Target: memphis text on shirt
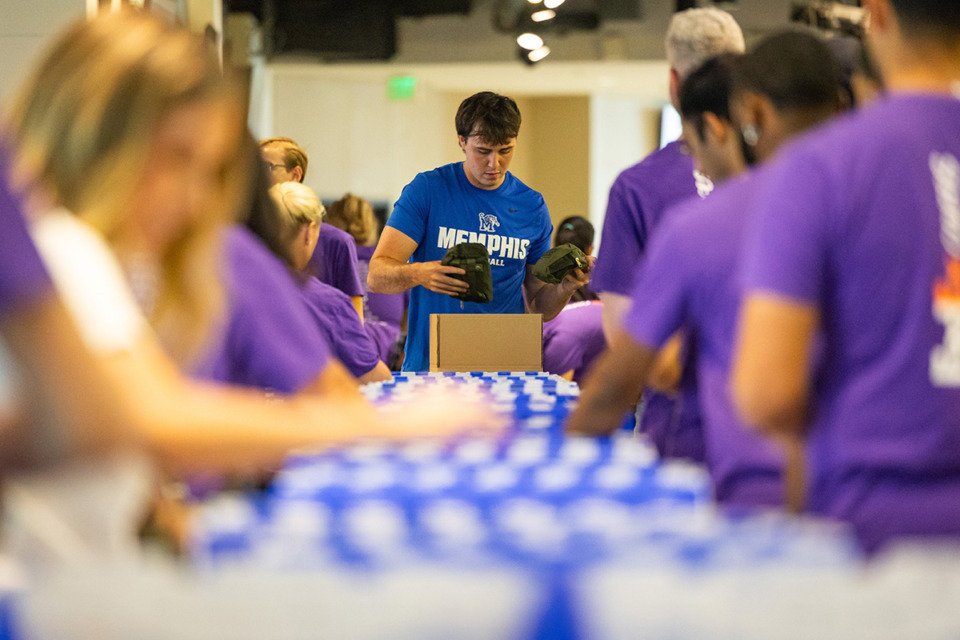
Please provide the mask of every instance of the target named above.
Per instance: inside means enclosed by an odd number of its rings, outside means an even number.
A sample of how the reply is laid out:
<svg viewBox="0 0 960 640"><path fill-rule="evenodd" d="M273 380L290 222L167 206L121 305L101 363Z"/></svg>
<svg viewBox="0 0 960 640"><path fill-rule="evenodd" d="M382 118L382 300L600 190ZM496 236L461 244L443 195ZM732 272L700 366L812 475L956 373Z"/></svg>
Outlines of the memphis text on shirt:
<svg viewBox="0 0 960 640"><path fill-rule="evenodd" d="M448 249L456 245L468 242L484 244L490 256L490 266L504 266L504 259L510 259L525 260L531 240L499 235L492 233L501 224L493 214L487 214L480 212L479 217L480 221L479 232L439 226L437 248Z"/></svg>

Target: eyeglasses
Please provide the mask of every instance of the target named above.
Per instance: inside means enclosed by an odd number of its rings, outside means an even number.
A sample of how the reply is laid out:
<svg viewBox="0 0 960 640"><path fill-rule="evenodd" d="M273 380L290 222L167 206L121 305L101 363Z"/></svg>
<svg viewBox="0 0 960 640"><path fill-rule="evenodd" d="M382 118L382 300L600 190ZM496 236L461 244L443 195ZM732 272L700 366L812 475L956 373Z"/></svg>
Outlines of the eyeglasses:
<svg viewBox="0 0 960 640"><path fill-rule="evenodd" d="M269 171L273 171L275 168L280 167L284 168L286 171L286 165L281 163L276 163L264 162L264 165L267 167Z"/></svg>

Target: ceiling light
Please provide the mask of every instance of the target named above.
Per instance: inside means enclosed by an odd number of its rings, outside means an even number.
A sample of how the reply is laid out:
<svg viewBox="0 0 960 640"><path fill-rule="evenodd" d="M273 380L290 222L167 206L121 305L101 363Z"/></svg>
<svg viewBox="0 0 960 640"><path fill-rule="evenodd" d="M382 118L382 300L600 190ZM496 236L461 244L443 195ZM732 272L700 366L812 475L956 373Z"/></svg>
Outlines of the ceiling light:
<svg viewBox="0 0 960 640"><path fill-rule="evenodd" d="M527 1L531 4L539 4L544 0L529 0Z"/></svg>
<svg viewBox="0 0 960 640"><path fill-rule="evenodd" d="M564 0L544 0L544 6L548 9L554 9L558 7L563 4Z"/></svg>
<svg viewBox="0 0 960 640"><path fill-rule="evenodd" d="M543 41L541 37L534 33L527 32L519 35L516 40L519 46L530 51L536 50L543 47Z"/></svg>
<svg viewBox="0 0 960 640"><path fill-rule="evenodd" d="M531 14L531 19L535 22L543 22L552 19L556 16L556 12L551 9L546 9L537 11Z"/></svg>
<svg viewBox="0 0 960 640"><path fill-rule="evenodd" d="M546 57L550 52L550 48L545 45L531 51L527 55L528 59L532 62L538 62Z"/></svg>

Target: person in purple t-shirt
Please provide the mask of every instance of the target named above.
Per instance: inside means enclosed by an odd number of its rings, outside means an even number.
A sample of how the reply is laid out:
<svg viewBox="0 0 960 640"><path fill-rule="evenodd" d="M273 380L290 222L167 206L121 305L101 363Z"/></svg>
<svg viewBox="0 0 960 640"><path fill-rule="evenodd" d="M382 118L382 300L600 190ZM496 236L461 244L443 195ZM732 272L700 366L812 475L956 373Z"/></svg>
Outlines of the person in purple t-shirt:
<svg viewBox="0 0 960 640"><path fill-rule="evenodd" d="M330 364L331 349L302 302L300 293L288 269L263 243L246 228L236 226L225 229L223 276L228 294L227 325L219 332L216 345L205 355L204 362L192 371L195 377L226 383L255 387L282 394L290 394L325 389L324 376Z"/></svg>
<svg viewBox="0 0 960 640"><path fill-rule="evenodd" d="M756 161L764 161L785 139L837 112L841 86L832 72L833 56L817 36L788 32L767 38L739 60L724 55L710 60L690 75L681 90L680 101L685 134L699 170L719 185L709 199L683 202L671 211L654 239L633 295L647 304L635 304L624 319L624 330L586 387L577 410L571 417L569 428L576 432L607 433L616 428L630 399L630 389L641 386L651 373L657 350L680 328L697 336L696 368L700 404L704 418L705 458L720 503L801 507L802 487L793 473L786 485L782 476L785 456L772 442L753 433L736 418L727 392L729 364L739 299L736 277L746 205L759 177L736 178L746 167L739 130L733 122L760 119L754 126L771 132L765 145L757 147ZM737 117L731 120L730 101L738 108Z"/></svg>
<svg viewBox="0 0 960 640"><path fill-rule="evenodd" d="M772 166L754 200L743 260L744 297L733 369L733 396L746 421L772 433L795 434L805 439L809 461L809 506L817 513L852 523L867 550L873 552L902 537L960 537L960 355L957 343L960 200L960 3L937 0L864 0L871 19L867 38L889 94L788 149ZM811 370L811 347L818 332L824 341L820 366ZM767 131L757 129L758 148Z"/></svg>
<svg viewBox="0 0 960 640"><path fill-rule="evenodd" d="M605 329L609 339L631 302L630 295L637 270L642 262L648 241L666 210L673 203L698 194L692 159L682 138L652 153L639 163L623 171L616 179L610 190L598 257L591 282L592 289L597 292L604 303ZM665 37L665 53L670 66L669 84L671 104L678 109L678 91L686 76L708 59L723 53L743 53L745 46L742 31L731 15L717 8L687 9L673 15Z"/></svg>
<svg viewBox="0 0 960 640"><path fill-rule="evenodd" d="M356 245L349 235L334 227L322 225L320 229L320 236L309 264L309 268L313 275L322 281L333 286L347 294L360 318L364 319L362 301L364 289L357 267ZM303 183L308 165L308 155L293 139L286 137L276 137L263 140L259 142L262 158L268 170L271 185L290 181Z"/></svg>
<svg viewBox="0 0 960 640"><path fill-rule="evenodd" d="M364 328L376 344L380 359L387 363L396 362L399 370L399 363L402 359L402 344L400 338L406 322L406 312L409 301L409 290L399 294L386 294L371 292L366 284L370 260L375 250L378 237L378 227L371 202L348 192L329 207L324 219L325 224L334 226L350 234L355 241L360 276L364 285L363 308Z"/></svg>
<svg viewBox="0 0 960 640"><path fill-rule="evenodd" d="M389 380L393 378L388 368L380 359L376 346L368 334L345 294L309 275L306 270L321 228L324 208L312 190L298 182L286 182L271 186L270 195L275 205L275 212L280 217L289 249L288 255L292 267L299 272L301 296L312 315L315 324L324 335L334 354L361 383Z"/></svg>
<svg viewBox="0 0 960 640"><path fill-rule="evenodd" d="M602 304L588 287L584 286L579 289L564 308L555 318L544 323L543 330L543 370L580 383L589 371L595 359L604 349L606 344L602 323ZM593 253L594 229L590 221L581 216L569 216L559 223L554 239L554 247L571 243L589 256Z"/></svg>
<svg viewBox="0 0 960 640"><path fill-rule="evenodd" d="M708 180L695 180L693 162L682 138L651 154L639 163L623 171L616 179L610 190L592 287L603 301L604 329L609 344L624 314L631 304L630 294L636 274L642 263L648 243L668 208L680 200L708 193L711 186ZM676 13L672 18L665 39L665 53L670 66L669 86L672 105L678 108L677 91L688 74L709 58L722 53L743 53L744 41L742 31L730 14L714 8L696 8ZM646 389L639 410L639 429L649 435L662 451L670 451L679 456L700 458L700 421L693 392L694 380L688 377L680 380L680 391L675 398ZM680 442L692 442L691 449Z"/></svg>

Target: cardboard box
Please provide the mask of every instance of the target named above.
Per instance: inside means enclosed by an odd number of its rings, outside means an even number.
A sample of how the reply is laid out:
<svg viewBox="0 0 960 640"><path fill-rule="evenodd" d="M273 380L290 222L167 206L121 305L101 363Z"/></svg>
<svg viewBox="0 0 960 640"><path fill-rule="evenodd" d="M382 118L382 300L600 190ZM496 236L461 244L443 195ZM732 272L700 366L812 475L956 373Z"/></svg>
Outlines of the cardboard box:
<svg viewBox="0 0 960 640"><path fill-rule="evenodd" d="M543 324L541 314L430 314L430 371L541 371Z"/></svg>

